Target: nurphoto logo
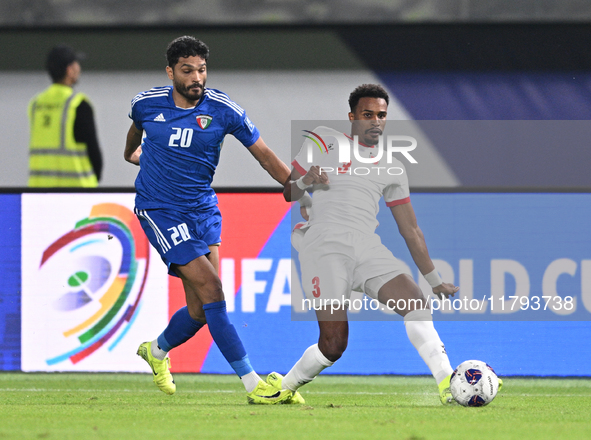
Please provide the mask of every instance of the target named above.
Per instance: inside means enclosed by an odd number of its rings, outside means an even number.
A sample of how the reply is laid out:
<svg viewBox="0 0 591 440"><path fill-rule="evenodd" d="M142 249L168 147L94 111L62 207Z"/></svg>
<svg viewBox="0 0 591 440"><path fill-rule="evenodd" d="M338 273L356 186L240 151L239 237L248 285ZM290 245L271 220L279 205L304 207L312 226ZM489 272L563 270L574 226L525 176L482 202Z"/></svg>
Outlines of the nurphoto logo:
<svg viewBox="0 0 591 440"><path fill-rule="evenodd" d="M417 141L414 137L401 135L387 135L385 143L383 134L379 136L379 143L375 146L377 149L376 154L371 157L362 157L359 151L359 139L356 134L353 138L353 151L354 157L359 163L376 165L382 158L384 154L384 144L386 144L386 155L387 163L392 164L393 153L401 153L409 162L414 164L418 163L410 154L417 146ZM314 144L318 147L321 153L328 153L329 149L322 136L336 138L338 145L339 162L347 164L351 162L351 150L350 139L344 134L328 128L322 127L318 127L315 132L303 130L313 136L303 135L314 142L309 144L307 151L306 160L308 164L313 164L314 160Z"/></svg>

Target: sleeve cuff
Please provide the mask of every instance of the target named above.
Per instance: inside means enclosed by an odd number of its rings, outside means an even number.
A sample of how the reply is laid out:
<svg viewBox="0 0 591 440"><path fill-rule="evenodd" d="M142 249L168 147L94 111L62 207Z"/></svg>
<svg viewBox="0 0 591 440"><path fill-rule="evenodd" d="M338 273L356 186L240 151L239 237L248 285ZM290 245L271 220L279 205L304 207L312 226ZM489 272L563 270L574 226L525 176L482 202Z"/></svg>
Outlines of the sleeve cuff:
<svg viewBox="0 0 591 440"><path fill-rule="evenodd" d="M411 202L410 201L410 197L405 197L407 198L397 200L389 201L391 202L386 202L387 207L392 207L407 203Z"/></svg>
<svg viewBox="0 0 591 440"><path fill-rule="evenodd" d="M291 164L300 174L300 175L304 176L307 172L296 160L293 160Z"/></svg>

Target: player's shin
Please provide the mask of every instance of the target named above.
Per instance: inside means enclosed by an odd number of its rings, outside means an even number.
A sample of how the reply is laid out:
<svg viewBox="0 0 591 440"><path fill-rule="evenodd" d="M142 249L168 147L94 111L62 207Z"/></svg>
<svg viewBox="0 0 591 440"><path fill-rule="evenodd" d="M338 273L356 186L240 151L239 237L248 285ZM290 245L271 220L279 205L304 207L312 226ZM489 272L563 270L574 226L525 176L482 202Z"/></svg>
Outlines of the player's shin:
<svg viewBox="0 0 591 440"><path fill-rule="evenodd" d="M436 381L438 385L453 372L443 343L434 327L431 314L427 308L423 310L415 310L406 314L404 321L408 337L415 348L428 367Z"/></svg>
<svg viewBox="0 0 591 440"><path fill-rule="evenodd" d="M152 356L158 359L163 360L166 355L171 349L181 345L195 335L204 324L194 320L189 314L188 308L185 306L180 309L174 314L165 330L158 337L155 342L152 343L151 348Z"/></svg>
<svg viewBox="0 0 591 440"><path fill-rule="evenodd" d="M318 344L314 344L307 349L302 356L291 369L288 374L284 376L282 383L283 388L293 391L310 382L322 371L326 368L331 366L335 363L326 358L322 353L318 347Z"/></svg>
<svg viewBox="0 0 591 440"><path fill-rule="evenodd" d="M210 332L214 341L227 361L241 379L247 391L251 393L260 380L260 377L254 372L245 349L237 333L235 328L230 322L227 314L225 301L210 303L203 306Z"/></svg>

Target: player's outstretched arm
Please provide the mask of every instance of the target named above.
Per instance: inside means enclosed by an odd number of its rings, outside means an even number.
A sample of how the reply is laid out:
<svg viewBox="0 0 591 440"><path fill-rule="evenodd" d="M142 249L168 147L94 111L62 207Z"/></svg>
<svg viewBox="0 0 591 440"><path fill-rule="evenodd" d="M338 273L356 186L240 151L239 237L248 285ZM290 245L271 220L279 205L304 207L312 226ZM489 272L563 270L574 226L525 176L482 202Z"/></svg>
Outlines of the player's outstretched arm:
<svg viewBox="0 0 591 440"><path fill-rule="evenodd" d="M427 275L435 273L435 267L429 255L424 236L417 223L415 212L410 202L390 207L400 233L404 239L415 263L423 275ZM445 283L440 280L434 282L428 279L435 294L440 298L443 296L447 297L452 296L460 289L449 283ZM437 274L435 278L439 277Z"/></svg>
<svg viewBox="0 0 591 440"><path fill-rule="evenodd" d="M284 185L290 174L288 166L278 158L276 154L269 148L260 136L257 141L252 145L248 149L250 152L260 164L269 174L272 178L282 185Z"/></svg>
<svg viewBox="0 0 591 440"><path fill-rule="evenodd" d="M315 184L328 184L329 180L326 173L322 173L319 166L312 166L308 171L304 177L295 169L293 169L289 180L285 182L283 194L286 201L296 201L301 199L305 192L305 188L306 188Z"/></svg>
<svg viewBox="0 0 591 440"><path fill-rule="evenodd" d="M302 176L296 169L292 169L290 177L284 184L284 188L283 192L284 198L287 202L295 201L299 199L304 194L305 190L295 186L295 182Z"/></svg>
<svg viewBox="0 0 591 440"><path fill-rule="evenodd" d="M125 160L135 165L139 165L140 156L142 151L141 147L141 143L142 137L143 132L137 128L133 122L132 123L127 135L125 148L124 155Z"/></svg>

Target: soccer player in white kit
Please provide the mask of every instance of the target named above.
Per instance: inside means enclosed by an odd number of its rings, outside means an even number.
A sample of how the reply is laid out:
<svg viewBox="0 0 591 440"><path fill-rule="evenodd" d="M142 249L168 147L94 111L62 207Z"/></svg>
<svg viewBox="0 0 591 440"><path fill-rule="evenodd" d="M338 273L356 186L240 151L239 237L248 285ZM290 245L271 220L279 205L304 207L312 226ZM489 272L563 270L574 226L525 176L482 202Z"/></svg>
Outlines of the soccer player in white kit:
<svg viewBox="0 0 591 440"><path fill-rule="evenodd" d="M395 159L387 163L386 153L377 159L376 148L385 125L389 98L387 92L379 85L365 84L356 88L349 97L351 129L351 160L347 163L340 163L336 139L344 135L320 126L310 135L324 147L321 155L315 153L313 163L308 163L308 143L314 140L307 140L293 162L291 180L285 184L284 195L287 201L306 199L305 189L313 189L312 206L308 223L298 231L301 240L298 246L302 275L302 285L307 297L316 300L316 304L332 304L336 300L343 306L336 310L332 307L315 307L320 331L318 343L311 346L284 377L277 373L270 374L267 380L270 384L295 392L290 403L303 403L304 400L297 390L339 359L347 347L348 339L347 303L351 290L360 291L384 304L406 304L405 308L395 310L403 317L408 337L432 373L438 385L441 403L446 404L454 402L449 387L452 369L443 344L434 327L430 310L421 290L405 268L382 243L376 232L379 199L383 196L416 264L438 297L453 296L460 288L442 281L429 255L425 241L410 201L408 180L403 164ZM353 150L353 137L358 136L360 156L365 159L376 157L376 162L369 165L356 159Z"/></svg>

